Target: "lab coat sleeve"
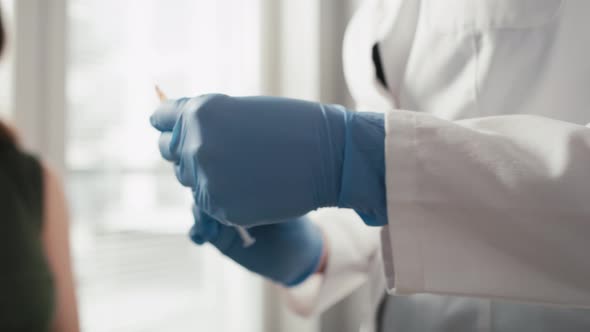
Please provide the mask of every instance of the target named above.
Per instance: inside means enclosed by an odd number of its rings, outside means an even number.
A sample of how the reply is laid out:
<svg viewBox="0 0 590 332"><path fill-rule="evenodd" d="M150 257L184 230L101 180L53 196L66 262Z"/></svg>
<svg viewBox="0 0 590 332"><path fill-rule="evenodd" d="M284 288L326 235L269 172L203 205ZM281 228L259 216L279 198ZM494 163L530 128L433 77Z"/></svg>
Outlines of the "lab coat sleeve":
<svg viewBox="0 0 590 332"><path fill-rule="evenodd" d="M378 228L367 227L356 213L350 210L340 209L322 209L309 215L312 221L317 223L321 227L325 237L329 254L325 271L321 274L315 274L299 286L290 288L281 288L283 297L290 308L297 313L304 316L319 314L339 301L367 282L370 269L374 260L378 260L379 245L380 241Z"/></svg>
<svg viewBox="0 0 590 332"><path fill-rule="evenodd" d="M582 126L535 116L519 115L491 117L452 122L439 119L427 114L392 110L386 114L386 180L389 224L386 231L390 237L383 242L383 256L391 258L385 261L391 291L398 294L429 293L493 298L590 308L590 129Z"/></svg>

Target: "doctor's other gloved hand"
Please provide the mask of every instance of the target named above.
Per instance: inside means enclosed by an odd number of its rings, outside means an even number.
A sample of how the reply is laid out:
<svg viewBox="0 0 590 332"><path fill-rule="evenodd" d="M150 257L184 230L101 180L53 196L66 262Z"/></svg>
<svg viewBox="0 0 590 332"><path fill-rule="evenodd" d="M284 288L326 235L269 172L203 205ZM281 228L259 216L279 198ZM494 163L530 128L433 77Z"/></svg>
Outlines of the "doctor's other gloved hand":
<svg viewBox="0 0 590 332"><path fill-rule="evenodd" d="M383 114L347 111L344 107L284 98L259 96L255 97L234 97L218 94L210 94L197 97L164 102L150 118L152 125L162 133L159 144L162 157L173 162L178 180L184 185L192 188L195 204L206 213L223 223L245 226L268 224L302 215L321 207L354 208L368 225L382 225L387 223L385 203L384 120Z"/></svg>
<svg viewBox="0 0 590 332"><path fill-rule="evenodd" d="M251 246L245 247L235 227L224 225L209 216L196 207L192 207L195 221L190 233L191 240L199 245L209 242L225 255L249 270L272 280L285 286L294 286L302 282L317 271L322 261L324 250L324 242L321 230L307 218L301 217L290 219L280 223L252 227L248 229L251 235L256 238L256 242Z"/></svg>

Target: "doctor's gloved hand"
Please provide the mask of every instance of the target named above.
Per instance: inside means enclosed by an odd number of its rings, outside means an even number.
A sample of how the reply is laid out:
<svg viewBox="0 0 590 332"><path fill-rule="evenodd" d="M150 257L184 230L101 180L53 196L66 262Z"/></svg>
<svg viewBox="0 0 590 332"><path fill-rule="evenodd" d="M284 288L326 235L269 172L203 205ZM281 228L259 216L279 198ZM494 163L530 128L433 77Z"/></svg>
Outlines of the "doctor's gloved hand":
<svg viewBox="0 0 590 332"><path fill-rule="evenodd" d="M195 222L190 232L191 240L199 245L207 242L211 243L222 253L249 270L272 280L285 286L293 286L302 282L315 272L318 268L322 259L324 243L322 233L318 227L305 217L290 219L280 223L253 227L248 229L251 235L256 238L256 242L249 247L245 247L235 227L223 225L195 207L193 207Z"/></svg>
<svg viewBox="0 0 590 332"><path fill-rule="evenodd" d="M355 209L369 225L386 225L385 200L384 123L383 114L351 112L339 105L328 105L292 99L260 96L256 97L234 97L218 94L211 94L188 99L164 102L151 117L151 124L162 133L159 144L162 156L173 162L178 180L184 185L192 188L195 204L206 213L223 223L247 226L268 224L302 215L317 208L334 206Z"/></svg>

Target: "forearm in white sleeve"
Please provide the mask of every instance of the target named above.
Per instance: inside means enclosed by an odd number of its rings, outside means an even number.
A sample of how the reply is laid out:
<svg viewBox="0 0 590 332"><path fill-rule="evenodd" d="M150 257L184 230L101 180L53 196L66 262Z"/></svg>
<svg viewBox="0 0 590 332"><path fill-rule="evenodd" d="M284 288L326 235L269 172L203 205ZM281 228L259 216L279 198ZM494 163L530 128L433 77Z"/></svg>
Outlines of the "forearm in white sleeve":
<svg viewBox="0 0 590 332"><path fill-rule="evenodd" d="M374 260L378 260L379 240L379 228L366 226L354 211L342 209L323 209L309 214L310 219L318 224L323 230L328 250L327 264L324 272L312 276L301 285L291 288L281 288L284 296L290 308L299 314L308 316L321 313L357 289L367 281L370 268Z"/></svg>
<svg viewBox="0 0 590 332"><path fill-rule="evenodd" d="M498 298L521 301L584 307L590 306L590 128L546 118L522 115L502 116L452 122L439 119L427 114L392 110L386 117L386 174L389 229L390 238L384 252L392 253L395 275L390 285L397 294L429 293Z"/></svg>

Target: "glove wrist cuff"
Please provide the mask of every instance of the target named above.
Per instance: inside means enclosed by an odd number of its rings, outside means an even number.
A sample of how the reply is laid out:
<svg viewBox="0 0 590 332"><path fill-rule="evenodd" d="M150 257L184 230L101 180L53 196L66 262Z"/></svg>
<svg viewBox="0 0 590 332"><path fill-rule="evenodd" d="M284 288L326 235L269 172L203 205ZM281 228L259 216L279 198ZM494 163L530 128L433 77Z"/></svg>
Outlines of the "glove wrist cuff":
<svg viewBox="0 0 590 332"><path fill-rule="evenodd" d="M385 178L385 151L384 142L385 138L384 119L384 114L363 112L348 112L345 140L344 159L342 169L341 188L337 207L354 209L369 226L379 226L387 224Z"/></svg>

